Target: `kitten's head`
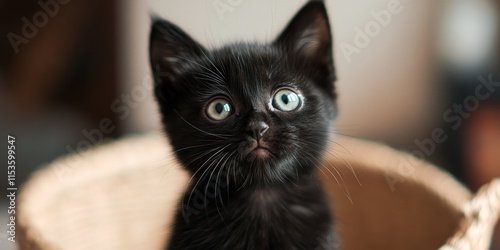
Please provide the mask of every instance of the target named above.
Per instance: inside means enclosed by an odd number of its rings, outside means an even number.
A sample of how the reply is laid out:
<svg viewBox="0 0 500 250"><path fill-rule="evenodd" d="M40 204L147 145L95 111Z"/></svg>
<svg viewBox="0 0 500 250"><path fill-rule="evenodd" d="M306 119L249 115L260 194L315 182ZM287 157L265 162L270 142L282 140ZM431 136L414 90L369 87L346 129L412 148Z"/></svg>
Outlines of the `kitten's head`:
<svg viewBox="0 0 500 250"><path fill-rule="evenodd" d="M155 93L160 106L166 131L178 158L187 170L199 178L211 178L224 175L240 184L265 184L282 182L295 179L298 174L311 173L321 157L327 143L331 121L335 117L334 69L332 55L332 44L328 19L324 4L314 0L303 7L277 39L269 44L235 44L216 50L207 50L175 25L163 20L155 20L152 28L150 53L152 69L155 77Z"/></svg>

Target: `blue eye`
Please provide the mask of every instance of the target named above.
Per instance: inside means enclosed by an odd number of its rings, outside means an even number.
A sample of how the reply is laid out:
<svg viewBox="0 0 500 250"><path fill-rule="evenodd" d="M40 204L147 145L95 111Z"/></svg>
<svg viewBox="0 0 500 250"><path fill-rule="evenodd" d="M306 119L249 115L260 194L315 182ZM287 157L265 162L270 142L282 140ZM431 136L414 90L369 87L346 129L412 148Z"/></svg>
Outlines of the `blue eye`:
<svg viewBox="0 0 500 250"><path fill-rule="evenodd" d="M232 107L230 103L227 100L223 99L215 99L208 104L207 108L206 113L209 118L217 121L221 121L225 119L231 115L232 113Z"/></svg>
<svg viewBox="0 0 500 250"><path fill-rule="evenodd" d="M272 105L275 108L282 111L287 112L296 110L300 105L301 104L301 100L298 94L293 91L289 89L282 89L276 93L273 99Z"/></svg>

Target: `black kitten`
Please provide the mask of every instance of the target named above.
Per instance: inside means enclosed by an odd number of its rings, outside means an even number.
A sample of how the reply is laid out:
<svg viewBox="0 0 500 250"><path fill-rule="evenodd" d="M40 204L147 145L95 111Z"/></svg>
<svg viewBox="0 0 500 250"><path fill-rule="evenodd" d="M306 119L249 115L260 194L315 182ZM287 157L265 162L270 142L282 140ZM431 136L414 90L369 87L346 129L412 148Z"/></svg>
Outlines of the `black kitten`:
<svg viewBox="0 0 500 250"><path fill-rule="evenodd" d="M228 46L214 51L206 50L175 25L163 20L155 20L152 28L151 41L151 61L156 83L155 93L161 109L165 129L179 161L192 176L189 187L181 200L167 249L257 249L334 249L336 244L332 234L333 222L327 202L316 175L317 167L326 147L333 118L335 114L334 71L332 55L332 44L328 19L324 3L317 1L312 1L302 8L275 42L266 45L241 43Z"/></svg>

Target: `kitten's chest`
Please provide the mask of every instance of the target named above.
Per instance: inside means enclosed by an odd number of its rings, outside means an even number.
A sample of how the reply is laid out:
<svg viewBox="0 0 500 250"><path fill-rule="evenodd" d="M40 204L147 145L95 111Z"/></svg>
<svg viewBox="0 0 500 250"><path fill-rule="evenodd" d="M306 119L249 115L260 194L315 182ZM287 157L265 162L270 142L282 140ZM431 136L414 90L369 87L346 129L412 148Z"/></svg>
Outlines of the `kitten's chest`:
<svg viewBox="0 0 500 250"><path fill-rule="evenodd" d="M204 233L197 234L192 242L213 246L208 249L333 249L326 246L331 243L332 229L332 222L328 207L324 201L321 192L312 193L285 193L274 190L253 190L247 193L240 193L238 197L224 205L214 203L207 209L203 215L199 216L185 228L186 232L191 230Z"/></svg>
<svg viewBox="0 0 500 250"><path fill-rule="evenodd" d="M312 199L303 199L302 195L295 193L285 192L273 190L254 190L246 195L241 195L244 197L235 203L235 211L246 215L247 219L261 221L265 225L273 225L270 222L278 220L283 221L287 221L297 223L303 220L307 221L312 218L317 214L314 210L316 206L322 203L318 196L318 200ZM241 204L246 204L242 206Z"/></svg>

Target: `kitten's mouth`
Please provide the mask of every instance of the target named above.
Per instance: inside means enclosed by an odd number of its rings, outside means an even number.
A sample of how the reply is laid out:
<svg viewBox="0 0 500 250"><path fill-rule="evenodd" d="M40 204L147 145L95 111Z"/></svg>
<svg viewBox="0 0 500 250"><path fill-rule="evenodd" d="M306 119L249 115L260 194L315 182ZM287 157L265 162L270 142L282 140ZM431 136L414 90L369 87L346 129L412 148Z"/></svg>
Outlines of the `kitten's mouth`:
<svg viewBox="0 0 500 250"><path fill-rule="evenodd" d="M263 146L258 146L253 149L252 149L251 153L252 153L259 158L263 158L269 156L271 153L268 148L262 147Z"/></svg>
<svg viewBox="0 0 500 250"><path fill-rule="evenodd" d="M269 147L265 143L261 141L262 142L253 142L251 145L248 149L248 153L251 158L261 159L261 160L265 159L272 154Z"/></svg>
<svg viewBox="0 0 500 250"><path fill-rule="evenodd" d="M242 154L244 154L247 161L252 162L256 160L260 162L266 161L270 159L270 157L274 155L269 144L265 141L261 139L259 140L253 140L243 141L240 149Z"/></svg>

